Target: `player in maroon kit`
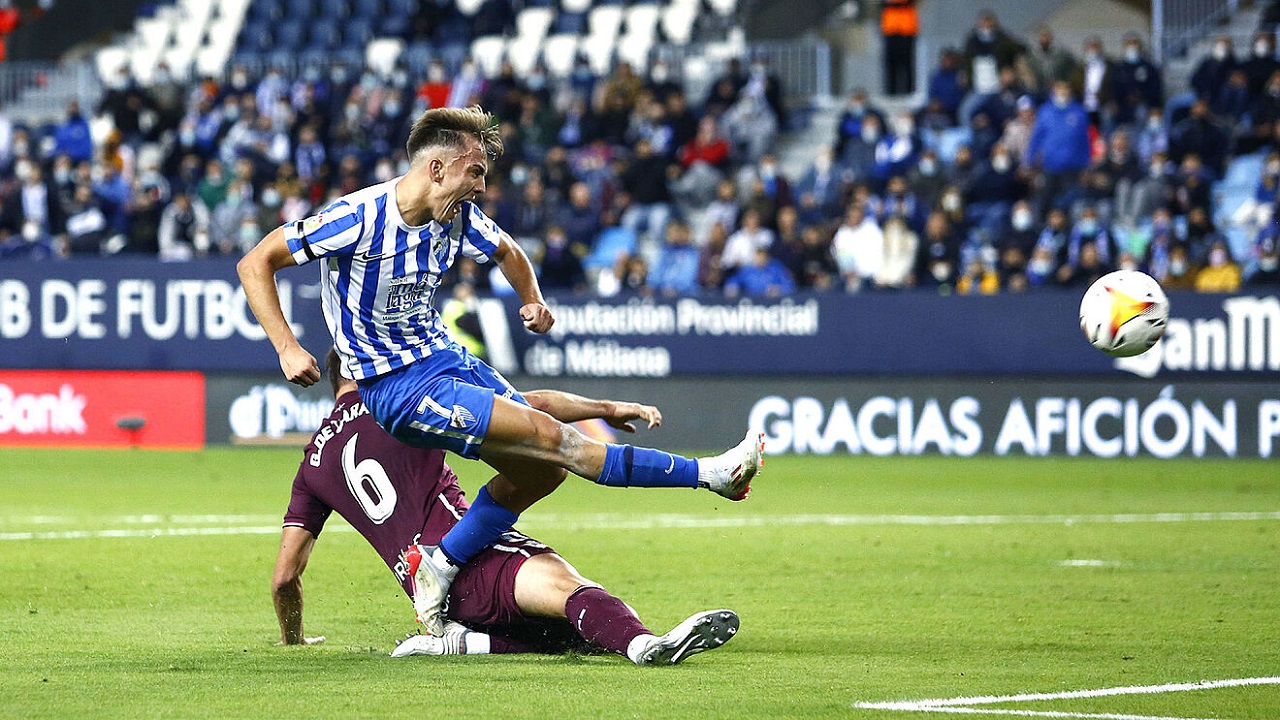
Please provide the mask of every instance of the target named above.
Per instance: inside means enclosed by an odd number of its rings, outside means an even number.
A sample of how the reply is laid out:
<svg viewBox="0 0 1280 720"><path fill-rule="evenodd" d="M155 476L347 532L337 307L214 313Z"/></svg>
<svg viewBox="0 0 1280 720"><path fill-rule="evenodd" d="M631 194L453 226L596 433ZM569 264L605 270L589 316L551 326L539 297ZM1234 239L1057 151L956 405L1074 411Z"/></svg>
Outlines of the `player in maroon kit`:
<svg viewBox="0 0 1280 720"><path fill-rule="evenodd" d="M359 397L356 383L341 376L332 351L328 365L337 405L312 438L294 481L273 578L273 598L284 644L307 644L324 640L304 637L301 577L314 543L331 511L346 519L376 550L412 599L417 546L435 544L466 512L468 504L441 450L412 447L393 439L372 419ZM654 636L628 605L585 578L548 546L512 530L462 567L448 594L448 625L443 636L415 635L399 645L392 655L558 652L584 643L626 656L637 664L674 664L693 654L723 645L738 631L738 615L727 609L694 614L664 636ZM555 391L536 391L523 395L530 404L565 423L599 416L618 430L635 431L630 421L644 421L650 428L662 422L657 408L630 403L593 400Z"/></svg>

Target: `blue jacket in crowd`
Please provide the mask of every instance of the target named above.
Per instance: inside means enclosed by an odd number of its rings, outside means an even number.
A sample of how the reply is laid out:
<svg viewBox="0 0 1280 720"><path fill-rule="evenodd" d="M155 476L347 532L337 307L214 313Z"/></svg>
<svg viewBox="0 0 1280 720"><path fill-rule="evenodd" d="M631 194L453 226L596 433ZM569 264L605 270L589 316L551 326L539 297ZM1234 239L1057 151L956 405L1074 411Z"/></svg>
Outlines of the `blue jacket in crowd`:
<svg viewBox="0 0 1280 720"><path fill-rule="evenodd" d="M1027 152L1027 158L1046 172L1057 173L1083 170L1089 165L1090 153L1088 128L1089 120L1083 105L1073 100L1062 108L1051 101L1042 104L1036 116Z"/></svg>

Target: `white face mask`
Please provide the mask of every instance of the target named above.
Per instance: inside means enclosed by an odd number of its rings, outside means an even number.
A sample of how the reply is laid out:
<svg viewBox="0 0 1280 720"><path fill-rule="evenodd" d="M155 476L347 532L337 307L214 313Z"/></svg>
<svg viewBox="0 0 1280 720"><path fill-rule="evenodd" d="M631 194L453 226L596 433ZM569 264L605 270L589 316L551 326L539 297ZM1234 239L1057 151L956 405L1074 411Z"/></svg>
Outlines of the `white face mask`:
<svg viewBox="0 0 1280 720"><path fill-rule="evenodd" d="M931 266L931 273L935 280L939 282L944 282L949 278L951 270L949 264L945 263L936 263Z"/></svg>
<svg viewBox="0 0 1280 720"><path fill-rule="evenodd" d="M38 240L41 234L39 225L33 221L28 221L22 224L21 232L22 238L28 242L34 242Z"/></svg>
<svg viewBox="0 0 1280 720"><path fill-rule="evenodd" d="M1120 263L1120 269L1124 270L1133 271L1138 270L1138 265L1136 261L1127 259Z"/></svg>
<svg viewBox="0 0 1280 720"><path fill-rule="evenodd" d="M1214 267L1221 267L1227 264L1228 260L1228 256L1226 251L1221 249L1214 249L1209 254L1209 264Z"/></svg>
<svg viewBox="0 0 1280 720"><path fill-rule="evenodd" d="M1065 108L1070 102L1072 97L1068 94L1061 94L1055 93L1053 96L1053 103L1060 108Z"/></svg>
<svg viewBox="0 0 1280 720"><path fill-rule="evenodd" d="M1029 263L1028 268L1030 273L1041 276L1048 275L1053 269L1053 264L1052 260L1041 258L1035 258Z"/></svg>
<svg viewBox="0 0 1280 720"><path fill-rule="evenodd" d="M1019 210L1014 212L1012 216L1012 226L1019 231L1025 231L1030 229L1033 223L1033 217L1031 212L1023 210Z"/></svg>
<svg viewBox="0 0 1280 720"><path fill-rule="evenodd" d="M1276 270L1280 265L1280 256L1264 256L1266 257L1259 257L1258 264L1259 269L1265 272L1271 272Z"/></svg>
<svg viewBox="0 0 1280 720"><path fill-rule="evenodd" d="M1140 50L1136 47L1131 46L1126 48L1124 53L1126 61L1133 63L1137 63L1141 56Z"/></svg>
<svg viewBox="0 0 1280 720"><path fill-rule="evenodd" d="M872 143L878 141L880 135L879 130L873 127L868 127L864 126L861 131L861 138L865 141L863 142Z"/></svg>
<svg viewBox="0 0 1280 720"><path fill-rule="evenodd" d="M920 160L919 169L922 174L926 176L930 176L934 175L937 169L936 162L928 158Z"/></svg>
<svg viewBox="0 0 1280 720"><path fill-rule="evenodd" d="M1212 55L1217 61L1225 60L1228 54L1228 47L1224 44L1216 44L1212 50Z"/></svg>
<svg viewBox="0 0 1280 720"><path fill-rule="evenodd" d="M1169 261L1169 274L1175 276L1180 276L1185 274L1188 269L1188 264L1186 260L1177 259Z"/></svg>
<svg viewBox="0 0 1280 720"><path fill-rule="evenodd" d="M1272 54L1270 44L1264 41L1257 41L1253 46L1253 51L1256 56L1261 58L1264 57L1268 57Z"/></svg>
<svg viewBox="0 0 1280 720"><path fill-rule="evenodd" d="M942 197L941 204L943 209L949 212L953 212L959 210L961 206L961 198L957 195L949 194Z"/></svg>
<svg viewBox="0 0 1280 720"><path fill-rule="evenodd" d="M1007 155L997 155L992 162L992 166L995 171L999 173L1004 173L1009 171L1011 167L1011 161Z"/></svg>

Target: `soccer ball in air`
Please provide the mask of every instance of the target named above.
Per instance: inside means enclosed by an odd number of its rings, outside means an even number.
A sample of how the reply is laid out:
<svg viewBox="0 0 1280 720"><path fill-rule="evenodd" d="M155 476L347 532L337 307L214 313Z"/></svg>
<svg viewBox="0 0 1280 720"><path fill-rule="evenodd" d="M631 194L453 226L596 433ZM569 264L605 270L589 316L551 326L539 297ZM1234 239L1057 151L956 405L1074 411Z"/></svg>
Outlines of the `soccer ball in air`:
<svg viewBox="0 0 1280 720"><path fill-rule="evenodd" d="M1080 326L1089 342L1104 353L1114 357L1130 357L1146 352L1164 335L1169 315L1169 303L1165 293L1155 279L1141 272L1129 270L1120 270L1108 274L1095 281L1084 295L1080 307Z"/></svg>

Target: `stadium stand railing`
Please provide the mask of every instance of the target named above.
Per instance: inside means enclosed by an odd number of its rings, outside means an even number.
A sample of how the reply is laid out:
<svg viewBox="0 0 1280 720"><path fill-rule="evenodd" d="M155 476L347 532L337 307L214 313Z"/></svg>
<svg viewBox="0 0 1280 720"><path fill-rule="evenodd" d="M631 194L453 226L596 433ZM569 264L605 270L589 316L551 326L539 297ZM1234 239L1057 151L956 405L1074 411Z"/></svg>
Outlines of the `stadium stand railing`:
<svg viewBox="0 0 1280 720"><path fill-rule="evenodd" d="M1236 12L1240 6L1240 0L1152 0L1152 27L1154 60L1158 63L1168 58L1183 55L1196 43L1205 37L1219 23Z"/></svg>

